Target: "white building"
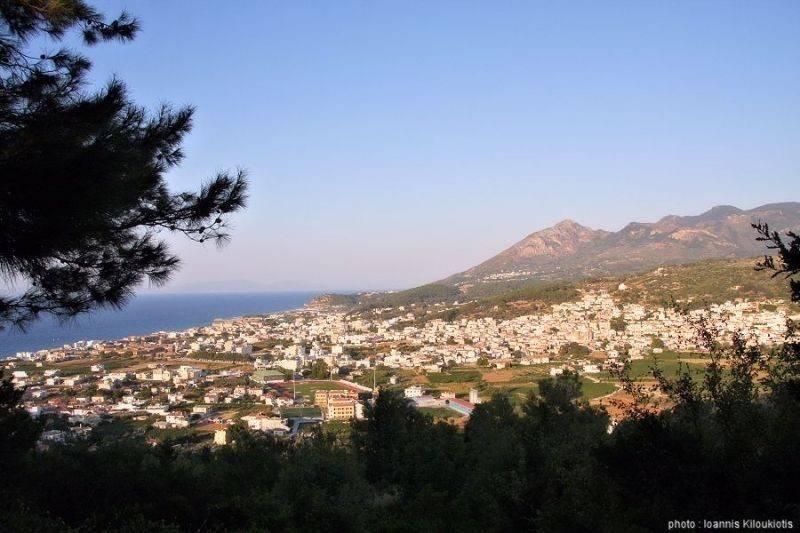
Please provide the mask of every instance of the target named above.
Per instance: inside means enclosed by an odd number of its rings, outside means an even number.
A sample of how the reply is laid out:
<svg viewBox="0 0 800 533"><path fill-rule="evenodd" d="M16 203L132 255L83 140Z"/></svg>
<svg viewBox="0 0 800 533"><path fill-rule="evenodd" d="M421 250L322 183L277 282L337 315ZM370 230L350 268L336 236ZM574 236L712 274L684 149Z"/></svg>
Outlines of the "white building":
<svg viewBox="0 0 800 533"><path fill-rule="evenodd" d="M476 389L470 389L469 394L469 402L473 404L477 404L481 403L478 390Z"/></svg>
<svg viewBox="0 0 800 533"><path fill-rule="evenodd" d="M414 385L404 389L404 396L407 398L418 398L422 396L424 391L420 386Z"/></svg>

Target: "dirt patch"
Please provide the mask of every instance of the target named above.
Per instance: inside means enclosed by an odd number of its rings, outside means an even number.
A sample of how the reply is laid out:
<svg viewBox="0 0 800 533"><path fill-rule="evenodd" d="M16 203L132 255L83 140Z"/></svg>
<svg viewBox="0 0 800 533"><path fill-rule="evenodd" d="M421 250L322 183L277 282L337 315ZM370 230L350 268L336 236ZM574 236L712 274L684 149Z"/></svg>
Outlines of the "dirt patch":
<svg viewBox="0 0 800 533"><path fill-rule="evenodd" d="M626 391L619 390L609 395L589 401L591 405L598 405L604 407L613 420L621 420L627 417L628 411L633 404L633 399Z"/></svg>
<svg viewBox="0 0 800 533"><path fill-rule="evenodd" d="M513 369L506 369L504 370L497 370L488 372L483 374L483 378L486 382L491 383L507 382L512 380L519 373Z"/></svg>
<svg viewBox="0 0 800 533"><path fill-rule="evenodd" d="M144 361L142 362L138 362L127 365L119 368L114 371L121 372L119 371L126 372L135 372L141 370L147 370L149 364L154 361Z"/></svg>

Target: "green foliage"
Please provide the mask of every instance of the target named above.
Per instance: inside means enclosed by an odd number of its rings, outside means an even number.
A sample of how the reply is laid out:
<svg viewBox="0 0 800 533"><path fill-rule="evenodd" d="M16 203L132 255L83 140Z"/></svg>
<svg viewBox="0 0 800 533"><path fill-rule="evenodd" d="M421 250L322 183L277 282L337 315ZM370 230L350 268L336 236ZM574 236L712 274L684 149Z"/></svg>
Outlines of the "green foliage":
<svg viewBox="0 0 800 533"><path fill-rule="evenodd" d="M4 479L0 492L5 504L4 531L28 531L32 529L141 530L400 531L659 531L674 516L778 516L797 520L800 489L800 466L795 447L800 434L800 348L790 344L775 354L766 381L757 383L760 353L739 343L731 347L713 346L710 366L701 377L654 375L674 406L660 412L636 409L609 434L607 413L582 401L582 379L571 373L541 380L537 390L518 409L501 393L476 408L462 431L412 406L400 393L384 390L366 410L366 419L329 431L316 429L297 441L277 440L236 425L231 428L232 445L215 449L194 442L175 447L176 440L154 447L120 433L39 452L22 446L12 456L0 455ZM6 411L13 410L19 398L4 389ZM731 362L722 373L723 357Z"/></svg>
<svg viewBox="0 0 800 533"><path fill-rule="evenodd" d="M0 296L0 326L23 326L46 312L64 318L104 306L122 306L144 279L156 284L166 282L180 260L171 253L159 232L179 232L200 243L208 239L222 243L227 238L225 218L245 205L247 183L244 172L217 174L196 192L170 193L165 178L166 173L182 161L181 141L192 128L193 108L174 109L165 104L152 114L133 103L120 79L112 78L104 88L92 93L85 89L91 64L85 56L65 47L53 52L41 48L49 39L69 42L69 33L80 33L86 46L103 41L129 41L136 36L140 24L125 12L112 22L83 0L33 0L24 2L3 0L0 4L0 181L0 269L7 279L18 279L25 290L20 294Z"/></svg>
<svg viewBox="0 0 800 533"><path fill-rule="evenodd" d="M345 353L352 358L357 359L361 359L369 356L374 353L375 349L373 346L367 345L362 346L347 346L343 349Z"/></svg>
<svg viewBox="0 0 800 533"><path fill-rule="evenodd" d="M784 242L784 238L777 232L771 229L767 222L760 222L752 225L759 235L758 240L766 243L767 249L776 253L777 259L768 253L759 264L759 270L773 271L773 278L779 278L788 279L793 301L800 302L800 255L800 233L791 230L786 233L787 242Z"/></svg>
<svg viewBox="0 0 800 533"><path fill-rule="evenodd" d="M786 298L786 285L783 275L795 276L788 269L775 279L756 271L756 259L734 260L722 260L716 259L681 265L669 265L654 270L628 275L559 282L521 281L476 284L463 295L456 288L448 289L442 284L429 285L397 293L372 295L359 301L363 304L360 310L389 306L419 304L424 312L418 314L419 323L440 319L451 322L461 318L491 316L502 319L528 314L549 311L552 305L577 300L585 290L607 290L622 303L638 303L649 306L672 306L676 300L682 302L683 307L690 309L741 298L757 300ZM456 300L465 302L459 306L438 310L431 304ZM618 291L618 285L624 282L627 287L626 291ZM622 327L622 322L618 320L615 327Z"/></svg>
<svg viewBox="0 0 800 533"><path fill-rule="evenodd" d="M327 364L323 359L318 359L312 364L310 377L313 379L325 379L329 377L329 369Z"/></svg>
<svg viewBox="0 0 800 533"><path fill-rule="evenodd" d="M443 407L423 407L418 410L425 415L432 417L434 420L454 418L462 418L463 415L451 409Z"/></svg>
<svg viewBox="0 0 800 533"><path fill-rule="evenodd" d="M610 326L614 331L621 332L625 331L627 324L623 317L613 317L610 321Z"/></svg>
<svg viewBox="0 0 800 533"><path fill-rule="evenodd" d="M465 371L442 372L438 373L430 373L426 376L430 382L434 384L451 383L460 383L480 381L481 377L480 372L472 370L467 370Z"/></svg>
<svg viewBox="0 0 800 533"><path fill-rule="evenodd" d="M12 461L17 454L31 448L36 441L41 431L41 427L33 421L27 413L18 405L24 391L15 388L9 379L4 378L3 372L0 368L0 461Z"/></svg>
<svg viewBox="0 0 800 533"><path fill-rule="evenodd" d="M614 296L624 303L638 303L650 306L669 306L675 301L680 301L683 307L690 309L741 298L747 298L755 300L770 299L786 299L786 288L784 280L771 278L756 270L756 259L745 259L741 260L708 260L682 265L670 265L648 272L604 280L592 280L585 283L587 288L603 288L612 292L621 281L629 287L626 291L615 292Z"/></svg>
<svg viewBox="0 0 800 533"><path fill-rule="evenodd" d="M315 406L311 407L287 407L281 408L281 415L288 418L303 417L321 417L321 412L319 408Z"/></svg>
<svg viewBox="0 0 800 533"><path fill-rule="evenodd" d="M461 295L461 299L468 298L473 300L461 306L443 311L432 316L426 316L425 320L436 318L451 322L459 318L475 316L492 316L498 318L510 318L515 316L548 310L552 305L577 299L580 295L576 284L561 282L556 283L550 282L529 281L513 283L514 290L508 290L509 285L503 284L487 284L477 285L483 289L472 288L467 295Z"/></svg>
<svg viewBox="0 0 800 533"><path fill-rule="evenodd" d="M488 299L483 305L494 305L518 301L522 300L527 301L536 302L545 305L549 305L566 302L579 297L579 293L573 284L563 283L533 282L528 286L509 292L498 295Z"/></svg>
<svg viewBox="0 0 800 533"><path fill-rule="evenodd" d="M586 399L592 399L612 393L618 389L612 383L600 382L594 382L584 378L582 381L582 397Z"/></svg>
<svg viewBox="0 0 800 533"><path fill-rule="evenodd" d="M390 293L382 293L369 296L360 300L360 309L365 310L383 307L394 307L433 303L456 300L462 295L456 287L450 285L433 283L416 288Z"/></svg>
<svg viewBox="0 0 800 533"><path fill-rule="evenodd" d="M663 340L659 338L654 336L651 340L651 347L654 348L658 348L663 349L665 348L665 344Z"/></svg>
<svg viewBox="0 0 800 533"><path fill-rule="evenodd" d="M459 309L449 309L439 314L438 318L446 322L451 323L455 321L459 316Z"/></svg>
<svg viewBox="0 0 800 533"><path fill-rule="evenodd" d="M314 298L310 303L311 306L329 307L346 307L348 308L356 306L359 302L361 295L357 294L344 294L328 293Z"/></svg>
<svg viewBox="0 0 800 533"><path fill-rule="evenodd" d="M590 352L588 347L575 342L569 342L568 344L562 345L559 349L559 356L564 357L583 357L587 356Z"/></svg>

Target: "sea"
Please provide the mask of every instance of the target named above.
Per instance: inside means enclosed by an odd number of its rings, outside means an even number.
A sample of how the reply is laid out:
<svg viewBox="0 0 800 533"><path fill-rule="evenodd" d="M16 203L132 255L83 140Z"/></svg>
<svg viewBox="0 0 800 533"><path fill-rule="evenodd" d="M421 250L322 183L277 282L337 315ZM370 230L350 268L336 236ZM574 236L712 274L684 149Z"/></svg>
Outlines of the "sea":
<svg viewBox="0 0 800 533"><path fill-rule="evenodd" d="M137 295L120 310L104 309L83 315L63 323L49 316L45 316L28 326L25 332L8 328L0 331L0 359L13 356L22 351L33 351L61 346L82 340L112 340L134 335L142 335L160 331L175 331L209 324L216 318L228 318L246 315L266 314L300 308L320 292L259 292L255 293L184 294L151 294Z"/></svg>

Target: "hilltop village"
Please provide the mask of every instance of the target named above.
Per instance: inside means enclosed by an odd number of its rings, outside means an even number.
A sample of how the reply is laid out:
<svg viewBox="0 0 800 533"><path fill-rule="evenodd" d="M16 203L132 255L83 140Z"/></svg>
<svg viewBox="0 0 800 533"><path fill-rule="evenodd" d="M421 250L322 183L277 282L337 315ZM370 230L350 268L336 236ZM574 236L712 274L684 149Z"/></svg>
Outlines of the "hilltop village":
<svg viewBox="0 0 800 533"><path fill-rule="evenodd" d="M386 308L357 313L310 308L268 315L215 320L211 325L110 341L84 341L58 348L20 354L4 363L15 385L25 389L23 400L29 413L47 424L39 445L83 438L115 421L155 442L170 438L224 445L230 441L230 427L241 423L254 430L292 437L317 424L339 423L364 417L365 406L382 387L400 389L421 411L451 423L463 423L477 404L495 392L508 393L517 404L536 389L537 381L567 371L580 374L586 398L595 401L619 393L612 371L627 361L638 379L646 380L651 362L660 358L667 366L683 360L688 365L702 364L703 351L697 337L697 324L701 317L723 342L739 332L751 343L767 346L783 343L790 314L783 301L732 301L688 312L620 303L607 291L586 291L575 301L552 305L548 312L501 320L489 317L421 321L415 307L391 309L393 316L385 319ZM440 312L441 303L426 313Z"/></svg>

